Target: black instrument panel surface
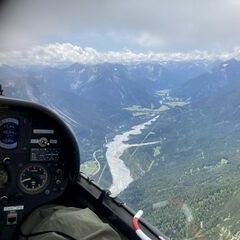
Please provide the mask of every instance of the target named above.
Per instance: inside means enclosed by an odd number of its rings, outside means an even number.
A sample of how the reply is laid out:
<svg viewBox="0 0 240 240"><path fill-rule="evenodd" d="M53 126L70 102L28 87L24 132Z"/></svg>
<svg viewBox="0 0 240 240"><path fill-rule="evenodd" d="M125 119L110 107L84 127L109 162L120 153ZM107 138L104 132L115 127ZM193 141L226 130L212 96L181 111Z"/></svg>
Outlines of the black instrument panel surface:
<svg viewBox="0 0 240 240"><path fill-rule="evenodd" d="M41 205L52 201L61 196L68 186L69 182L74 182L75 177L79 171L79 154L76 141L68 127L53 113L38 105L20 101L10 100L5 101L0 98L0 240L13 239L19 225L31 210Z"/></svg>

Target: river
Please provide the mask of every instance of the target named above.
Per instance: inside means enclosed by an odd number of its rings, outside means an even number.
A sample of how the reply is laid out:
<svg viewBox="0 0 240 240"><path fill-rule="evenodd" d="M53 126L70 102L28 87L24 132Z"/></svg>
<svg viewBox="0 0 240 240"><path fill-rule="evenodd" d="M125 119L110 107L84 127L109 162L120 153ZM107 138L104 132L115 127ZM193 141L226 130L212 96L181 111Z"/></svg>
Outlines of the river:
<svg viewBox="0 0 240 240"><path fill-rule="evenodd" d="M112 194L112 196L115 196L128 187L128 186L133 180L129 169L121 158L121 157L126 149L133 147L137 147L149 145L159 143L157 142L151 142L135 144L130 144L126 143L131 135L140 135L144 129L148 126L151 126L153 122L157 120L159 116L157 116L144 123L137 125L133 127L128 131L125 132L121 134L116 135L111 142L110 142L106 145L107 149L106 153L106 157L110 170L112 177L112 184L110 188L110 190Z"/></svg>

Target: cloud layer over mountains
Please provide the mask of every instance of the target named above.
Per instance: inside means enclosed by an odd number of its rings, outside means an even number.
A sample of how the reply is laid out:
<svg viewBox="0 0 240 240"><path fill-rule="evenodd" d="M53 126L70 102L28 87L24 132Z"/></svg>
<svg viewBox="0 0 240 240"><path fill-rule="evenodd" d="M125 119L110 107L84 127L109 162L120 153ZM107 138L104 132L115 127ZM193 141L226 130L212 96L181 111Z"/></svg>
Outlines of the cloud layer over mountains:
<svg viewBox="0 0 240 240"><path fill-rule="evenodd" d="M125 63L133 62L156 61L164 62L165 61L177 61L200 60L214 60L218 59L223 60L227 60L231 58L240 58L240 48L236 48L230 52L222 52L218 54L205 51L196 51L185 53L156 53L152 52L142 53L135 53L131 51L115 52L111 51L107 52L99 52L92 48L82 48L79 46L73 45L69 43L56 43L43 46L39 46L33 47L23 50L16 50L6 51L0 52L0 64L15 65L57 65L73 63L77 63L90 64L106 62L114 63L118 62Z"/></svg>

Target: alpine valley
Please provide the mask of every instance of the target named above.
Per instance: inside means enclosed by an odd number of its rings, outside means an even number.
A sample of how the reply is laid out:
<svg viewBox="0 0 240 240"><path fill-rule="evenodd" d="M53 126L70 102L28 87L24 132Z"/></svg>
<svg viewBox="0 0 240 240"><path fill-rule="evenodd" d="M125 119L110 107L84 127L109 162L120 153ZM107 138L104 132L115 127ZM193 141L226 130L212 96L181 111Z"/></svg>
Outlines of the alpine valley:
<svg viewBox="0 0 240 240"><path fill-rule="evenodd" d="M19 98L40 103L56 112L74 131L79 143L81 154L81 171L89 175L105 188L110 188L113 196L117 195L135 210L142 209L146 218L171 239L211 239L232 240L240 238L239 224L240 220L240 211L239 207L240 195L240 99L239 95L240 83L240 61L233 59L224 62L219 60L213 61L206 60L154 62L79 64L58 67L40 66L31 66L17 67L4 65L0 66L0 80L6 96Z"/></svg>

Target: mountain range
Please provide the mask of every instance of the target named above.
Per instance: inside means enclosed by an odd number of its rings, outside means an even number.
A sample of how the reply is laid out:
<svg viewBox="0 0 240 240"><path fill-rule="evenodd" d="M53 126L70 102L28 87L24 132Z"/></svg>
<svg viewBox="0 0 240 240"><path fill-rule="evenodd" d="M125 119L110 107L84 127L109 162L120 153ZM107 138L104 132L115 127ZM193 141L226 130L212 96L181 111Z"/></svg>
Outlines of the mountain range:
<svg viewBox="0 0 240 240"><path fill-rule="evenodd" d="M156 62L128 63L74 64L63 67L26 66L21 68L4 65L0 66L0 81L7 96L20 98L41 103L56 112L73 128L82 149L82 162L91 160L94 152L100 148L104 154L105 148L105 143L112 140L117 133L122 133L136 124L145 122L155 115L160 115L153 128L144 130L142 134L130 138L131 143L158 142L157 146L148 145L137 148L130 148L124 152L122 158L132 174L134 181L119 195L135 210L142 209L146 212L145 216L167 235L172 239L216 239L228 232L233 237L221 239L233 239L238 233L238 222L240 218L238 207L240 193L238 189L240 162L240 100L239 96L240 80L240 62L234 58L224 62L220 61L210 61ZM160 111L162 105L169 107L168 111ZM111 179L109 169L104 174L106 178ZM103 166L106 160L102 154Z"/></svg>
<svg viewBox="0 0 240 240"><path fill-rule="evenodd" d="M186 82L187 80L195 77L202 73L210 71L211 67L215 66L216 62L200 61L185 62L176 62L158 63L154 62L127 64L114 64L110 63L94 64L74 64L63 68L35 66L27 66L20 68L4 65L0 67L0 82L3 86L6 95L38 102L52 109L60 114L74 129L82 146L85 143L89 144L89 139L91 139L91 145L98 144L98 139L103 139L106 134L110 132L119 125L131 121L131 116L123 108L135 105L140 105L144 107L159 107L159 98L156 94L157 90L169 88L174 89Z"/></svg>

